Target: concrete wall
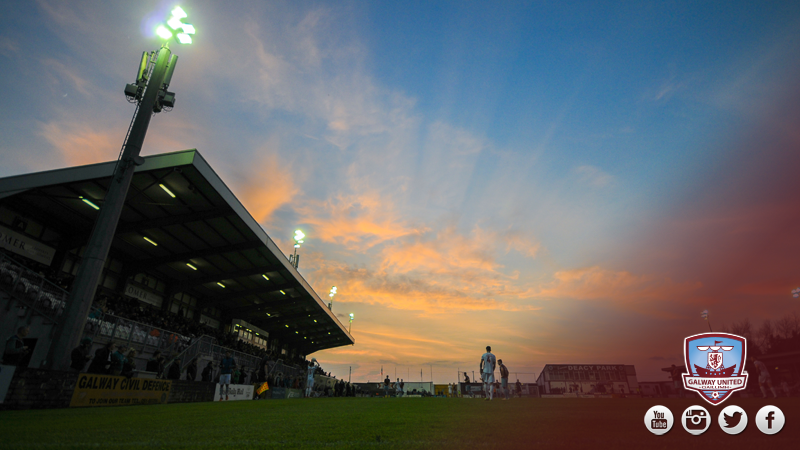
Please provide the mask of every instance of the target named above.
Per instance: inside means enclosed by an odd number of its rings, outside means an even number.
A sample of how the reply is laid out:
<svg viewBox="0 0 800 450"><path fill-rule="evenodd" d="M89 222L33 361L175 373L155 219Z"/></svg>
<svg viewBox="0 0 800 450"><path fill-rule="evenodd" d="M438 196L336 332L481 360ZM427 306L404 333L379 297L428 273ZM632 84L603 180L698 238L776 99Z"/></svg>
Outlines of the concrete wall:
<svg viewBox="0 0 800 450"><path fill-rule="evenodd" d="M215 388L218 384L211 382L201 382L181 380L173 380L167 403L186 403L214 401Z"/></svg>
<svg viewBox="0 0 800 450"><path fill-rule="evenodd" d="M17 368L4 401L0 406L3 409L38 409L65 408L69 406L78 376L78 373L55 371L40 369L31 369L21 370Z"/></svg>
<svg viewBox="0 0 800 450"><path fill-rule="evenodd" d="M79 374L74 372L66 372L41 369L23 369L18 368L15 372L3 403L0 403L0 409L40 409L63 408L69 407ZM181 403L213 401L216 383L194 382L182 380L177 380L172 382L167 403Z"/></svg>

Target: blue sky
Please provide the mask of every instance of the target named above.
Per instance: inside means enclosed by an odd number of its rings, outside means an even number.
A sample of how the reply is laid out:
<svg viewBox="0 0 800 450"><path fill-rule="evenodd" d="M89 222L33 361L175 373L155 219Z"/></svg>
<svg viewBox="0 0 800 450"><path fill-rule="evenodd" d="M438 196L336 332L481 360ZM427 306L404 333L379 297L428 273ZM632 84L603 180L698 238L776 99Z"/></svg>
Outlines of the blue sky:
<svg viewBox="0 0 800 450"><path fill-rule="evenodd" d="M143 152L150 154L197 147L284 251L289 252L291 231L301 226L308 235L300 271L323 296L332 283L339 287L338 313L355 312L357 345L316 356L337 371L354 365L356 379L373 377L381 364L411 367L433 364L445 374L475 363L484 345L493 341L506 362L534 373L545 363L635 363L645 379L660 378L659 364L680 354L683 337L703 330L696 312L710 308L721 322L772 317L797 309L781 295L796 269L784 256L797 242L764 244L763 236L781 234L786 218L756 209L774 198L778 209L798 199L772 195L791 191L791 178L779 175L796 160L785 150L793 138L781 102L795 94L800 30L800 4L793 2L620 2L612 3L510 2L239 2L182 2L198 32L193 46L172 48L180 57L171 88L178 94L175 110L153 118ZM132 81L140 53L160 45L150 32L175 2L5 2L0 25L0 81L9 87L0 99L0 176L115 159L133 111L122 95L124 84ZM772 270L755 281L764 308L750 315L754 290L726 282L730 293L715 288L734 272L710 268L742 242L752 243ZM657 329L666 347L659 359L644 359L641 334ZM736 273L762 274L744 261ZM745 239L730 230L749 230Z"/></svg>

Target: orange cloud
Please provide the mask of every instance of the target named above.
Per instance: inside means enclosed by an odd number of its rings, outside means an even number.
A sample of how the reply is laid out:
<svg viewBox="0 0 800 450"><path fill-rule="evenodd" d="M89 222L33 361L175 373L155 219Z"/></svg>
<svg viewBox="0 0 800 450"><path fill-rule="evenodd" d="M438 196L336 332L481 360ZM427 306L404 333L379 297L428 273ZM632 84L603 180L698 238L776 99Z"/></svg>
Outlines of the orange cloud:
<svg viewBox="0 0 800 450"><path fill-rule="evenodd" d="M571 298L581 300L606 300L622 302L635 302L658 299L675 299L683 297L698 290L702 287L702 283L696 282L678 283L666 277L660 277L653 275L636 275L626 271L613 271L594 266L586 268L558 271L553 276L553 281L541 288L536 296L542 298Z"/></svg>
<svg viewBox="0 0 800 450"><path fill-rule="evenodd" d="M116 160L121 144L120 138L108 132L99 132L95 129L101 129L105 127L91 127L84 125L62 124L52 122L40 125L40 133L56 150L67 165L72 166L89 164Z"/></svg>
<svg viewBox="0 0 800 450"><path fill-rule="evenodd" d="M299 188L295 185L291 169L286 163L279 160L276 154L272 153L262 157L260 161L248 166L238 187L237 195L256 221L261 222L268 221L274 212L283 205L289 203L299 192Z"/></svg>
<svg viewBox="0 0 800 450"><path fill-rule="evenodd" d="M391 201L380 196L378 192L373 191L356 196L341 196L325 201L309 201L294 209L301 217L300 222L314 226L315 237L324 241L343 245L351 249L367 249L384 242L410 235L418 235L428 230L424 227L412 224L396 211Z"/></svg>

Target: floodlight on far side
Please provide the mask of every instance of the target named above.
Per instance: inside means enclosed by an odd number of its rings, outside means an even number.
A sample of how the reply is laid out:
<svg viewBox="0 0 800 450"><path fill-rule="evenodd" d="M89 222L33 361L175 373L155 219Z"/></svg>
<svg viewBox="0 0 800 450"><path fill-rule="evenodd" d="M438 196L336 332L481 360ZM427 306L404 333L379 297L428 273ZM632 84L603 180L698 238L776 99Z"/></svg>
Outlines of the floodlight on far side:
<svg viewBox="0 0 800 450"><path fill-rule="evenodd" d="M299 248L300 244L304 243L304 239L305 235L302 231L298 229L299 230L295 230L294 240L295 242L295 248Z"/></svg>

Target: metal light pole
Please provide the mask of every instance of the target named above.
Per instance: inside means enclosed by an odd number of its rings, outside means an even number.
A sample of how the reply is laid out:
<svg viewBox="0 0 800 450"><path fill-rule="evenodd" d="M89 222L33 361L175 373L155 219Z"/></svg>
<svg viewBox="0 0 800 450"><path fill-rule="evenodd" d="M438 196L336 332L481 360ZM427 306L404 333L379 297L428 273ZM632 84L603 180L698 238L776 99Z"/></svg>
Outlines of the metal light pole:
<svg viewBox="0 0 800 450"><path fill-rule="evenodd" d="M155 54L155 64L147 80L146 69L152 59L147 53L143 56L136 87L132 93L138 101L137 111L112 178L109 188L95 223L70 293L69 299L61 321L56 328L46 362L47 366L52 369L65 369L69 367L71 350L77 346L83 334L87 315L92 304L102 272L119 220L136 166L144 163L143 159L139 156L153 112L160 112L163 106L174 106L174 94L166 91L178 57L170 58L171 52L166 42ZM173 21L178 10L184 15L177 20L187 16L180 8L173 11ZM191 40L186 33L178 33L188 38L188 44ZM191 28L192 35L195 29L187 24L183 24ZM131 93L126 87L126 95Z"/></svg>
<svg viewBox="0 0 800 450"><path fill-rule="evenodd" d="M705 320L707 321L709 329L710 332L714 332L713 331L711 327L708 310L705 310L701 312L701 317Z"/></svg>
<svg viewBox="0 0 800 450"><path fill-rule="evenodd" d="M332 310L332 301L337 292L337 287L335 286L334 285L331 289L329 294L330 300L328 307L329 307L329 310Z"/></svg>
<svg viewBox="0 0 800 450"><path fill-rule="evenodd" d="M352 324L354 318L354 314L352 313L350 313L349 316L349 324L348 333L351 334Z"/></svg>

